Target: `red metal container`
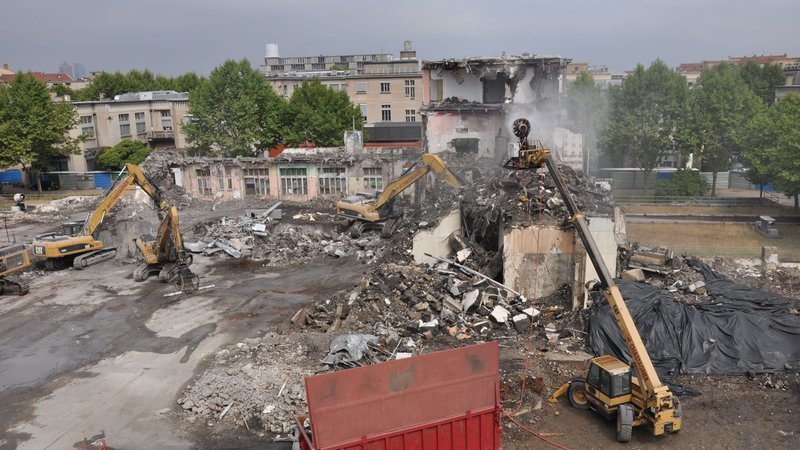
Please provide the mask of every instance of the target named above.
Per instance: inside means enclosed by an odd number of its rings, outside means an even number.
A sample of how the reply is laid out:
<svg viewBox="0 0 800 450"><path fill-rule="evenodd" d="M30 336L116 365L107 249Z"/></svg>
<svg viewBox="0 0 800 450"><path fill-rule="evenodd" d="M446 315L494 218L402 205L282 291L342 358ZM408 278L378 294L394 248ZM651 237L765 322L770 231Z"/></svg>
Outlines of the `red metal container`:
<svg viewBox="0 0 800 450"><path fill-rule="evenodd" d="M303 450L485 450L500 449L499 354L497 342L491 342L353 369L309 377L305 381L311 421L311 437L303 428L304 417L297 417L300 445Z"/></svg>

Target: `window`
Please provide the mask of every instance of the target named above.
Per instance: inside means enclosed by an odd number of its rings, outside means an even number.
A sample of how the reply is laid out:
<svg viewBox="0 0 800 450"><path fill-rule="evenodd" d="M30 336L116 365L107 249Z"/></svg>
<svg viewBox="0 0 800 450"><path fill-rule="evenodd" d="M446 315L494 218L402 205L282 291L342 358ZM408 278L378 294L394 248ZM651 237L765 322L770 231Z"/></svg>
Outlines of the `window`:
<svg viewBox="0 0 800 450"><path fill-rule="evenodd" d="M390 93L390 82L381 82L380 85L380 92L383 93Z"/></svg>
<svg viewBox="0 0 800 450"><path fill-rule="evenodd" d="M245 195L265 196L270 194L269 185L269 171L265 168L249 168L247 169L243 169L245 188Z"/></svg>
<svg viewBox="0 0 800 450"><path fill-rule="evenodd" d="M118 116L120 131L120 136L131 136L131 131L129 119L129 114L119 114Z"/></svg>
<svg viewBox="0 0 800 450"><path fill-rule="evenodd" d="M382 168L379 167L375 168L368 168L363 168L364 174L363 180L365 189L375 191L383 189Z"/></svg>
<svg viewBox="0 0 800 450"><path fill-rule="evenodd" d="M303 70L305 69L305 65L303 64L292 64L291 67L292 70Z"/></svg>
<svg viewBox="0 0 800 450"><path fill-rule="evenodd" d="M166 131L171 131L173 130L172 125L172 121L171 114L169 110L161 110L160 113L161 119L162 129Z"/></svg>
<svg viewBox="0 0 800 450"><path fill-rule="evenodd" d="M324 167L320 169L319 182L319 194L324 195L347 195L347 182L345 172L345 168L341 167Z"/></svg>
<svg viewBox="0 0 800 450"><path fill-rule="evenodd" d="M270 68L271 71L282 71L284 70L284 66L282 65L271 65Z"/></svg>
<svg viewBox="0 0 800 450"><path fill-rule="evenodd" d="M415 80L405 80L404 85L405 83L405 96L414 99L415 97Z"/></svg>
<svg viewBox="0 0 800 450"><path fill-rule="evenodd" d="M136 129L137 135L140 135L146 133L146 129L145 116L144 112L137 112L136 114L135 112Z"/></svg>
<svg viewBox="0 0 800 450"><path fill-rule="evenodd" d="M599 390L606 395L610 396L611 392L611 388L610 375L606 370L601 370L600 375L600 383Z"/></svg>
<svg viewBox="0 0 800 450"><path fill-rule="evenodd" d="M366 87L366 82L356 82L356 93L365 93L367 92Z"/></svg>
<svg viewBox="0 0 800 450"><path fill-rule="evenodd" d="M312 69L315 70L324 70L325 68L325 64L323 63L313 63L312 65Z"/></svg>
<svg viewBox="0 0 800 450"><path fill-rule="evenodd" d="M95 137L94 124L93 116L89 115L80 117L81 127L81 131L83 135L87 136L87 138L92 139Z"/></svg>
<svg viewBox="0 0 800 450"><path fill-rule="evenodd" d="M384 121L391 121L391 105L381 105L381 120Z"/></svg>
<svg viewBox="0 0 800 450"><path fill-rule="evenodd" d="M587 379L587 383L595 387L599 386L600 369L598 365L592 364L590 367Z"/></svg>
<svg viewBox="0 0 800 450"><path fill-rule="evenodd" d="M281 182L281 190L283 195L308 195L307 176L306 168L280 168L279 170Z"/></svg>
<svg viewBox="0 0 800 450"><path fill-rule="evenodd" d="M195 174L196 172L198 190L198 194L204 196L208 196L212 195L212 191L210 177L210 169L196 169Z"/></svg>
<svg viewBox="0 0 800 450"><path fill-rule="evenodd" d="M630 372L623 372L611 376L612 383L611 384L612 389L611 394L612 397L618 397L616 396L626 395L631 393L631 381Z"/></svg>
<svg viewBox="0 0 800 450"><path fill-rule="evenodd" d="M232 168L230 167L226 167L225 169L226 181L226 189L227 191L231 191L233 190L232 181Z"/></svg>
<svg viewBox="0 0 800 450"><path fill-rule="evenodd" d="M340 90L340 85L338 84L331 84L326 86L330 87L329 88L335 92L339 92Z"/></svg>
<svg viewBox="0 0 800 450"><path fill-rule="evenodd" d="M412 110L407 109L406 111L405 109L405 116L406 122L415 122L416 120L416 111L412 109Z"/></svg>

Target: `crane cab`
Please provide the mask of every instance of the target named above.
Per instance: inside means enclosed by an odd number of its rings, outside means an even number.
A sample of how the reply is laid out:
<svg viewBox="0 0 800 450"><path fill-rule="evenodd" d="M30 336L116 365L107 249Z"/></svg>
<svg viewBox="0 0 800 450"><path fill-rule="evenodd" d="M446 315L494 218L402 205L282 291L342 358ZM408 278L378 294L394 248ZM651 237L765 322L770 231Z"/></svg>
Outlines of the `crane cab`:
<svg viewBox="0 0 800 450"><path fill-rule="evenodd" d="M83 230L83 226L84 226L82 222L68 222L62 224L62 231L65 236L77 236L82 234Z"/></svg>

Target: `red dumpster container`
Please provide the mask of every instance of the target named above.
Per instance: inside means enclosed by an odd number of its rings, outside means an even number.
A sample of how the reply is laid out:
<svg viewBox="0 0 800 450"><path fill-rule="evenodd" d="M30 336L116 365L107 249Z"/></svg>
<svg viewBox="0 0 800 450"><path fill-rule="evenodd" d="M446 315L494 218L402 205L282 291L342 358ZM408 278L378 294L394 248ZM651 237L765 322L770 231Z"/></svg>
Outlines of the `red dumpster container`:
<svg viewBox="0 0 800 450"><path fill-rule="evenodd" d="M303 427L305 416L297 417L298 433L301 450L486 450L500 449L499 354L497 342L491 342L353 369L309 377L305 379L311 426L310 437Z"/></svg>

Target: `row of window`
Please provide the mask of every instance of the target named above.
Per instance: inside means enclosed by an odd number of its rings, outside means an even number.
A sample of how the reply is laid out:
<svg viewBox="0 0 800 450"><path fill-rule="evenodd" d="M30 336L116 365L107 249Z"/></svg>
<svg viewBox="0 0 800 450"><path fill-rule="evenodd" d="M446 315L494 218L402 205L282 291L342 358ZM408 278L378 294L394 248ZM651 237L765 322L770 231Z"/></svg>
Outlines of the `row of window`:
<svg viewBox="0 0 800 450"><path fill-rule="evenodd" d="M343 56L330 56L308 57L286 58L279 58L280 64L292 64L297 63L301 64L312 63L332 63L345 62L368 61L378 61L378 55L345 55Z"/></svg>
<svg viewBox="0 0 800 450"><path fill-rule="evenodd" d="M404 96L409 98L414 100L416 91L415 80L404 80ZM367 82L356 82L356 94L367 94ZM391 93L391 82L387 81L380 83L380 94L386 94Z"/></svg>
<svg viewBox="0 0 800 450"><path fill-rule="evenodd" d="M95 137L95 129L94 116L90 115L80 116L81 131L83 135L90 139ZM131 130L130 113L118 114L118 118L120 133L121 137L128 137L132 135ZM145 112L135 112L134 115L136 135L146 134ZM166 131L173 131L171 112L168 110L161 110L160 113L162 129Z"/></svg>
<svg viewBox="0 0 800 450"><path fill-rule="evenodd" d="M344 168L334 167L321 168L318 178L319 195L347 195L347 180ZM308 195L308 177L306 168L279 168L281 192L284 195ZM270 195L269 178L269 171L265 168L258 169L243 169L245 194L259 196ZM365 190L382 190L383 186L382 168L364 168L363 186ZM204 196L213 195L210 169L196 169L195 174L197 179L198 193ZM232 175L231 168L226 166L223 178L222 173L218 173L218 185L223 187L228 191L233 191Z"/></svg>
<svg viewBox="0 0 800 450"><path fill-rule="evenodd" d="M392 121L392 110L390 104L382 104L381 107L381 121ZM405 109L405 122L416 122L416 110L412 109ZM363 122L368 122L368 108L366 104L359 104L359 106Z"/></svg>

